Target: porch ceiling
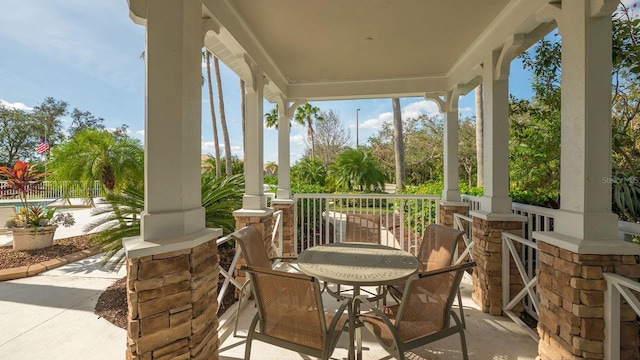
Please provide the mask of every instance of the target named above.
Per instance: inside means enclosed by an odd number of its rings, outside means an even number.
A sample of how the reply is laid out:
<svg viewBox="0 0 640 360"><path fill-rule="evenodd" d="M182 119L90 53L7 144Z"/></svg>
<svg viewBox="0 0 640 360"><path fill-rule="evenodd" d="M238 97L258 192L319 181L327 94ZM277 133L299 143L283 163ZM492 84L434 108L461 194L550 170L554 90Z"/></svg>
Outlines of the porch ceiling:
<svg viewBox="0 0 640 360"><path fill-rule="evenodd" d="M553 28L552 19L544 16L550 0L453 0L445 1L423 0L333 0L311 1L289 0L203 0L204 17L212 18L205 26L205 44L210 50L244 79L251 79L245 59L249 58L263 70L270 82L264 96L272 102L280 92L290 99L304 99L308 100L422 95L427 92L442 93L457 86L465 93L476 85L481 63L491 51L499 50L512 34L523 34L526 39L523 50Z"/></svg>

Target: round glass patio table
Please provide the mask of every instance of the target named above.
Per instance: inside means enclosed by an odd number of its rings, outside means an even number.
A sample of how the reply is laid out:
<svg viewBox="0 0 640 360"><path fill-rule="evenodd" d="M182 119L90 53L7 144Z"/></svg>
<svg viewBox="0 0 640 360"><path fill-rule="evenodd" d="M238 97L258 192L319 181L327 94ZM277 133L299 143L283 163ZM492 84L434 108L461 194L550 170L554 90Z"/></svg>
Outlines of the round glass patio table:
<svg viewBox="0 0 640 360"><path fill-rule="evenodd" d="M336 243L316 246L308 249L299 254L297 261L299 268L303 273L329 283L353 286L353 296L359 296L361 286L371 286L386 285L398 282L407 278L418 270L418 259L407 252L399 249L377 244L348 242L350 243ZM355 337L358 359L362 358L360 329L356 323L356 316L359 312L359 306L355 305L349 319L349 333L350 339L349 358L353 359L356 355L353 346Z"/></svg>

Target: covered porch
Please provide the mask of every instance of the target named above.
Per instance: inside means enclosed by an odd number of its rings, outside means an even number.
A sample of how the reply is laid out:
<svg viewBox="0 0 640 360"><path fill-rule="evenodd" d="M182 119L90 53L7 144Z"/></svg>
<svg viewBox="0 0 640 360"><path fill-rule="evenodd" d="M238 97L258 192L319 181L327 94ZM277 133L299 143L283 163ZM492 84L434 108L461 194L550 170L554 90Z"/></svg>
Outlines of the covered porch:
<svg viewBox="0 0 640 360"><path fill-rule="evenodd" d="M251 1L176 0L160 2L129 0L132 19L147 28L146 66L147 72L145 139L145 202L140 237L125 240L128 262L130 321L127 357L134 359L158 358L168 352L188 358L222 358L216 315L217 239L222 232L204 227L204 211L200 204L200 169L201 79L200 58L203 45L246 81L245 188L243 207L235 213L238 228L255 224L268 242L274 226L273 213L282 209L283 244L296 242L294 226L296 207L289 180L289 119L297 106L308 101L419 96L436 101L445 120L444 190L438 203L439 222L453 226L456 212L468 217L474 260L479 263L473 276L473 299L482 312L497 316L504 312L503 292L510 289L503 275L502 237L504 233L524 233L526 217L513 212L508 182L508 69L513 58L557 27L563 39L562 106L561 207L554 216L554 229L538 228L532 235L541 263L538 285L525 280L525 290L537 289L539 298L538 354L542 359L571 358L617 358L620 351L605 335L618 334L618 328L605 333L605 272L637 279L640 272L633 256L640 253L639 247L618 240L618 220L611 210L611 183L602 180L611 177L611 60L607 49L611 48L611 14L619 2L610 0L566 1L524 0L428 2L424 1L338 1L302 2L293 0ZM484 87L485 128L484 137L485 189L471 210L458 191L458 98L480 84ZM263 188L263 100L279 104L278 189L269 208ZM619 301L614 294L606 298L613 315L620 319ZM637 340L623 349L622 357L634 358L638 347ZM168 174L165 166L169 163L179 170ZM623 325L625 329L637 335L637 329Z"/></svg>

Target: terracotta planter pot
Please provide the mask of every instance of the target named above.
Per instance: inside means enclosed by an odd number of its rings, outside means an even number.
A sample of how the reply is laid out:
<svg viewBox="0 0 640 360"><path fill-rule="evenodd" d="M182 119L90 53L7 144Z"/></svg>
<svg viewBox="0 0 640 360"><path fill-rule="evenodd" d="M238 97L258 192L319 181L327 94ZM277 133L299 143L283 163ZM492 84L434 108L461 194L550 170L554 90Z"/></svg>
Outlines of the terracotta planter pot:
<svg viewBox="0 0 640 360"><path fill-rule="evenodd" d="M11 229L13 236L13 250L33 250L52 246L54 234L57 228L56 224L51 226L44 226L36 228L15 228Z"/></svg>

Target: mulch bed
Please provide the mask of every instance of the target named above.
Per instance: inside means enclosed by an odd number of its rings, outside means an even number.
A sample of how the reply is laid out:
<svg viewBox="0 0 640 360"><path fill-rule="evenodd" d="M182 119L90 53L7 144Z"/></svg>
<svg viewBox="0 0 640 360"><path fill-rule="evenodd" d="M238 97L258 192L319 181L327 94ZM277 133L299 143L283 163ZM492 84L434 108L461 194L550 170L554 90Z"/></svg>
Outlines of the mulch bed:
<svg viewBox="0 0 640 360"><path fill-rule="evenodd" d="M100 317L123 329L127 329L127 315L128 311L126 293L126 278L122 278L113 284L103 292L99 298L95 308L95 313ZM218 316L222 315L227 309L237 301L235 297L235 287L230 284L223 298L222 303L218 312ZM235 248L218 248L220 257L220 263L224 269L228 269L235 254ZM225 277L220 274L218 288L219 290Z"/></svg>
<svg viewBox="0 0 640 360"><path fill-rule="evenodd" d="M41 249L33 250L14 251L11 246L0 247L0 270L35 264L67 255L84 250L94 248L89 239L95 236L94 233L62 239L54 240L53 246Z"/></svg>

